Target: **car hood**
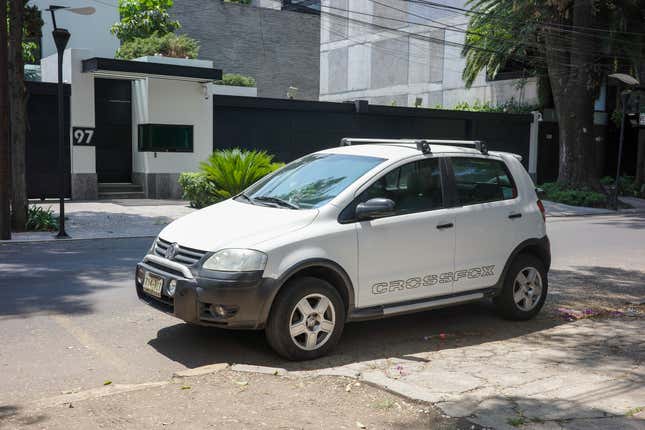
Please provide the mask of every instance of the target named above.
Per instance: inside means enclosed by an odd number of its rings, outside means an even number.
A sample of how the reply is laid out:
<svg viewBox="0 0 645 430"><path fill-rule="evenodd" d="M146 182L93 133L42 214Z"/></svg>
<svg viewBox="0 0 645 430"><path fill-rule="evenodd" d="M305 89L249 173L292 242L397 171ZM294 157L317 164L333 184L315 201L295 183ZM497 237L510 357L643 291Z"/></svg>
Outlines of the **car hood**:
<svg viewBox="0 0 645 430"><path fill-rule="evenodd" d="M224 248L235 247L251 247L256 244L304 227L310 224L318 214L318 210L294 210L248 204L230 199L194 212L174 221L163 229L159 236L166 241L175 242L182 246L205 251L216 251Z"/></svg>

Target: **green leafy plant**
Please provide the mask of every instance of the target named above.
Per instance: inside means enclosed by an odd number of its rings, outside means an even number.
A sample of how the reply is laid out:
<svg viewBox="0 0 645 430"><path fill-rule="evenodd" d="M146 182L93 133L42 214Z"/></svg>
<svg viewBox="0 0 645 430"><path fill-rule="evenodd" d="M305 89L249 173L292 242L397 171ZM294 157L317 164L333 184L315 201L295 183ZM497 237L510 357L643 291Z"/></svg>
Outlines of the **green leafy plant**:
<svg viewBox="0 0 645 430"><path fill-rule="evenodd" d="M213 82L218 85L223 85L245 87L256 87L256 81L254 78L245 76L238 74L224 74L221 80Z"/></svg>
<svg viewBox="0 0 645 430"><path fill-rule="evenodd" d="M566 187L556 182L552 182L550 183L545 183L539 186L546 192L546 200L562 203L575 206L596 207L607 207L607 195L585 188L574 189Z"/></svg>
<svg viewBox="0 0 645 430"><path fill-rule="evenodd" d="M621 196L639 197L640 191L637 187L635 183L635 178L632 176L620 176L618 184L618 194ZM615 184L615 177L606 176L600 179L601 184L605 186L609 186L613 187Z"/></svg>
<svg viewBox="0 0 645 430"><path fill-rule="evenodd" d="M163 35L159 35L155 33L151 36L143 38L136 38L123 43L116 53L116 58L125 59L131 59L145 56L162 55L166 57L183 58L196 58L199 51L199 45L197 41L185 35L178 35L171 33Z"/></svg>
<svg viewBox="0 0 645 430"><path fill-rule="evenodd" d="M273 156L268 154L264 151L246 151L236 148L216 151L209 158L207 162L202 162L200 168L207 178L214 186L214 195L221 199L227 199L239 193L258 180L277 169L282 167L282 163L273 162Z"/></svg>
<svg viewBox="0 0 645 430"><path fill-rule="evenodd" d="M215 203L221 199L216 196L215 192L215 188L211 182L206 177L205 173L193 172L188 172L180 174L178 181L183 191L183 199L189 201L191 207L199 209Z"/></svg>
<svg viewBox="0 0 645 430"><path fill-rule="evenodd" d="M168 11L173 6L173 0L119 0L119 8L120 21L116 23L111 27L110 31L122 42L130 41L136 38L146 38L154 34L163 35L171 33L180 28L179 21L171 20Z"/></svg>
<svg viewBox="0 0 645 430"><path fill-rule="evenodd" d="M467 102L461 102L455 105L454 110L463 111L486 112L509 113L528 113L539 109L538 105L525 104L515 101L515 99L511 99L501 104L493 105L488 101L483 103L479 100L476 100L471 104Z"/></svg>
<svg viewBox="0 0 645 430"><path fill-rule="evenodd" d="M54 214L51 208L46 209L40 206L29 206L27 216L26 230L31 231L54 231L58 229L58 218L54 216Z"/></svg>

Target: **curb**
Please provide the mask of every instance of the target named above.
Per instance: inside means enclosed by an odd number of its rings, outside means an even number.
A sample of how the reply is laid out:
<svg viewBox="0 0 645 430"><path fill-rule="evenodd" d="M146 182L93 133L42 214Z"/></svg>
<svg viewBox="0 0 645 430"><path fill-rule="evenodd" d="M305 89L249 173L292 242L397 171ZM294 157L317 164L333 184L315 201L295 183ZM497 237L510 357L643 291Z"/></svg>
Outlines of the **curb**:
<svg viewBox="0 0 645 430"><path fill-rule="evenodd" d="M103 240L114 239L118 240L131 239L135 239L154 238L158 235L154 234L155 235L144 235L122 236L110 236L90 237L86 237L59 239L53 237L46 239L41 239L37 238L33 239L20 239L0 240L0 245L11 244L22 244L55 243L76 242L96 240Z"/></svg>

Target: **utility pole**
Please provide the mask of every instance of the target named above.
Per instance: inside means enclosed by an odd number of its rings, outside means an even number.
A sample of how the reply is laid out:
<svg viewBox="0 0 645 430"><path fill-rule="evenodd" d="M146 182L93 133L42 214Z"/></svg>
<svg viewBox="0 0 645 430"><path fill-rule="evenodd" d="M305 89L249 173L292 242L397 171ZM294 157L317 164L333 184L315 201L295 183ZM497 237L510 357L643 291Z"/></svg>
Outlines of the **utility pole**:
<svg viewBox="0 0 645 430"><path fill-rule="evenodd" d="M10 173L10 146L8 130L9 129L8 100L8 53L6 0L0 1L0 240L6 240L11 239L11 224L10 201L11 195L9 187Z"/></svg>

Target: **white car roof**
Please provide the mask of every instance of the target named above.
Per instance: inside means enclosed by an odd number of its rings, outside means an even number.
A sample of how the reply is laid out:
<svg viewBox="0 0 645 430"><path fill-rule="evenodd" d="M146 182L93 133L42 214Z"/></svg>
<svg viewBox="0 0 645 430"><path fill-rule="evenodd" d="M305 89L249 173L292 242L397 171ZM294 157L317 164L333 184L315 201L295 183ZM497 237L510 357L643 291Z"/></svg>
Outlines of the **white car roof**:
<svg viewBox="0 0 645 430"><path fill-rule="evenodd" d="M401 159L416 155L421 153L415 144L411 143L365 143L347 146L340 146L320 151L317 153L341 154L352 155L369 156L383 158L391 160ZM434 144L430 144L431 152L435 154L464 154L481 155L480 151L474 148ZM491 151L489 155L502 155L507 154L520 159L521 157L515 154Z"/></svg>

